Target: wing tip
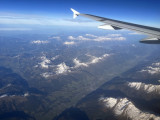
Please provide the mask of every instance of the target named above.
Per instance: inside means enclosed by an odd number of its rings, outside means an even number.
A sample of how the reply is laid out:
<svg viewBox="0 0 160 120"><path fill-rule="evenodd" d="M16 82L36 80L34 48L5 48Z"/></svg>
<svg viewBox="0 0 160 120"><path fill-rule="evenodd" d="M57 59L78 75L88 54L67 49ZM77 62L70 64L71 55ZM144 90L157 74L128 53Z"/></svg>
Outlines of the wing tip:
<svg viewBox="0 0 160 120"><path fill-rule="evenodd" d="M71 9L72 13L73 11L73 18L75 19L80 13L72 8Z"/></svg>

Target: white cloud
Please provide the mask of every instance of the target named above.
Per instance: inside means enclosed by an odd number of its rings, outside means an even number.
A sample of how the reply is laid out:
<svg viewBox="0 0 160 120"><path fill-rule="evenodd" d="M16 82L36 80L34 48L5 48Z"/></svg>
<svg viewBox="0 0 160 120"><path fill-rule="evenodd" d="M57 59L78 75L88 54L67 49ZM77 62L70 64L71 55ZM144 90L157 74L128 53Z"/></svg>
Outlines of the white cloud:
<svg viewBox="0 0 160 120"><path fill-rule="evenodd" d="M83 36L74 37L72 36L68 36L68 39L71 40L92 40L89 38L87 38Z"/></svg>
<svg viewBox="0 0 160 120"><path fill-rule="evenodd" d="M57 36L53 36L53 37L48 38L51 39L61 40L61 37Z"/></svg>
<svg viewBox="0 0 160 120"><path fill-rule="evenodd" d="M141 33L134 32L132 33L127 33L130 35L140 35Z"/></svg>
<svg viewBox="0 0 160 120"><path fill-rule="evenodd" d="M33 44L46 44L50 42L48 41L36 40L31 42Z"/></svg>
<svg viewBox="0 0 160 120"><path fill-rule="evenodd" d="M136 47L136 45L134 44L131 45L132 47Z"/></svg>
<svg viewBox="0 0 160 120"><path fill-rule="evenodd" d="M84 36L77 36L79 37L68 36L68 39L71 40L75 40L90 41L98 41L96 42L105 41L117 41L115 40L120 41L126 40L126 38L121 36L121 34L109 34L106 36L98 36L91 34L87 34Z"/></svg>
<svg viewBox="0 0 160 120"><path fill-rule="evenodd" d="M108 34L108 36L115 37L123 36L120 34Z"/></svg>
<svg viewBox="0 0 160 120"><path fill-rule="evenodd" d="M74 40L77 39L72 36L68 36L68 39L70 40Z"/></svg>
<svg viewBox="0 0 160 120"><path fill-rule="evenodd" d="M26 31L33 30L31 28L0 28L0 31Z"/></svg>
<svg viewBox="0 0 160 120"><path fill-rule="evenodd" d="M126 98L121 98L105 97L107 98L102 97L98 100L101 102L109 109L113 110L114 114L117 116L122 115L127 117L133 120L146 120L154 118L152 119L156 120L159 120L160 118L160 116L156 116L156 115L150 113L144 112L138 109L131 101Z"/></svg>
<svg viewBox="0 0 160 120"><path fill-rule="evenodd" d="M63 43L66 45L74 45L76 43L74 41L68 42L67 41Z"/></svg>
<svg viewBox="0 0 160 120"><path fill-rule="evenodd" d="M79 36L75 39L80 40L92 40L89 38L87 38L83 36Z"/></svg>
<svg viewBox="0 0 160 120"><path fill-rule="evenodd" d="M117 40L122 41L127 39L124 37L115 37L117 38L113 38L113 40Z"/></svg>
<svg viewBox="0 0 160 120"><path fill-rule="evenodd" d="M68 36L68 39L71 40L85 40L83 41L88 40L92 40L89 38L87 38L83 36L74 37L72 36Z"/></svg>
<svg viewBox="0 0 160 120"><path fill-rule="evenodd" d="M0 12L0 24L18 24L35 25L57 25L74 26L98 26L98 23L96 22L87 22L87 23L86 25L86 20L80 20L77 22L76 22L73 20L64 19L60 18L55 18L48 16L41 16L30 14L25 14L9 13L4 13Z"/></svg>
<svg viewBox="0 0 160 120"><path fill-rule="evenodd" d="M0 18L0 24L28 24L32 25L35 24L41 24L43 23L39 20L35 19L31 19L19 18L13 18L15 19L11 18Z"/></svg>
<svg viewBox="0 0 160 120"><path fill-rule="evenodd" d="M63 19L66 21L74 22L81 23L85 23L87 24L94 21L91 20L87 20L89 19L85 20L87 19Z"/></svg>
<svg viewBox="0 0 160 120"><path fill-rule="evenodd" d="M91 34L86 34L85 36L91 37L95 38L93 37L97 38L98 36Z"/></svg>

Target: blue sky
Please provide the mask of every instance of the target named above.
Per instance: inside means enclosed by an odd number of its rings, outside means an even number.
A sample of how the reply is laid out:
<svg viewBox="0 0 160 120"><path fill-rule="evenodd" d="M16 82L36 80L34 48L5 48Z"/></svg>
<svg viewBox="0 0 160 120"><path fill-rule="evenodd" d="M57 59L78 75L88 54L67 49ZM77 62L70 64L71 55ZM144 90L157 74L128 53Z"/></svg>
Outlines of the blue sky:
<svg viewBox="0 0 160 120"><path fill-rule="evenodd" d="M141 24L156 27L160 27L160 9L159 4L160 6L160 0L0 0L0 24L28 24L35 25L33 24L40 25L70 25L74 26L78 25L87 26L95 26L100 24L96 22L92 22L81 17L77 18L79 19L74 21L72 19L72 13L69 8L73 8L82 13L86 13L95 15L100 16L107 17L113 19L121 20L129 22Z"/></svg>

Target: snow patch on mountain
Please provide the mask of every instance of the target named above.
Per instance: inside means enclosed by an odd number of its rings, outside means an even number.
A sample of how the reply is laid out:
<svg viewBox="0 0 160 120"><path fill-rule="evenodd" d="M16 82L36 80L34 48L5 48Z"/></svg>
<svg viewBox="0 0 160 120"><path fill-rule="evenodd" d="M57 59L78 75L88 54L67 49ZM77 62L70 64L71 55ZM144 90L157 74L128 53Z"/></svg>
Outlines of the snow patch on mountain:
<svg viewBox="0 0 160 120"><path fill-rule="evenodd" d="M93 64L97 63L101 60L102 60L107 57L111 55L107 54L102 55L104 56L98 57L92 56L88 54L86 55L89 56L91 59L91 61L87 63L89 64Z"/></svg>
<svg viewBox="0 0 160 120"><path fill-rule="evenodd" d="M98 100L101 102L108 108L112 110L113 110L113 111L116 116L121 116L119 115L125 116L133 120L151 120L149 119L159 120L160 118L160 116L156 116L156 115L150 113L144 112L138 109L131 101L126 98L118 98L108 97L104 98L106 97L102 97Z"/></svg>
<svg viewBox="0 0 160 120"><path fill-rule="evenodd" d="M48 65L50 62L50 60L45 57L47 56L42 56L41 58L42 62L40 63L39 63L42 68L48 69L49 65Z"/></svg>
<svg viewBox="0 0 160 120"><path fill-rule="evenodd" d="M47 72L43 73L40 75L45 78L49 78L49 77L53 76L53 73Z"/></svg>
<svg viewBox="0 0 160 120"><path fill-rule="evenodd" d="M57 69L56 74L61 74L69 72L71 72L70 67L68 67L64 62L62 63L58 65L57 64Z"/></svg>
<svg viewBox="0 0 160 120"><path fill-rule="evenodd" d="M160 62L155 62L157 63L154 63L150 66L146 67L146 68L141 70L140 72L146 72L152 75L156 74L160 74Z"/></svg>
<svg viewBox="0 0 160 120"><path fill-rule="evenodd" d="M0 100L2 98L9 97L20 96L25 97L29 96L29 92L26 92L26 93L19 95L13 95L15 94L12 95L4 94L0 96Z"/></svg>
<svg viewBox="0 0 160 120"><path fill-rule="evenodd" d="M92 59L88 62L81 62L78 58L74 58L73 61L74 64L76 64L72 67L67 66L64 62L58 65L57 64L57 69L56 74L60 74L67 73L73 71L77 68L82 67L87 67L92 64L98 63L99 62L105 58L111 55L109 54L104 54L103 56L99 57L92 56L90 55L86 55L88 56Z"/></svg>
<svg viewBox="0 0 160 120"><path fill-rule="evenodd" d="M59 57L58 55L49 59L44 55L41 57L40 58L42 61L39 63L37 64L39 64L41 68L48 70L41 74L42 77L47 78L48 78L54 75L67 74L65 73L73 72L78 68L83 67L87 67L92 64L95 64L101 61L107 57L111 55L109 54L105 54L99 57L94 56L87 54L85 55L90 57L89 58L88 62L81 62L78 58L74 58L73 60L74 66L70 67L71 66L67 66L65 62L60 63L57 65L56 65L52 62L57 59ZM53 72L49 71L50 69L48 68L52 68L53 70ZM36 67L38 67L37 65Z"/></svg>
<svg viewBox="0 0 160 120"><path fill-rule="evenodd" d="M77 68L81 66L87 67L91 64L94 64L99 62L105 58L111 55L109 54L104 54L103 56L99 57L94 56L87 54L85 55L89 56L91 60L90 61L83 63L85 62L82 62L76 58L74 60L73 58L74 65L75 63L75 68Z"/></svg>
<svg viewBox="0 0 160 120"><path fill-rule="evenodd" d="M103 102L107 103L105 105L109 108L113 108L117 102L117 99L109 97L110 98L104 99L105 98L101 98L99 99L104 101Z"/></svg>
<svg viewBox="0 0 160 120"><path fill-rule="evenodd" d="M56 56L51 58L52 61L56 60L59 56L60 55L56 55Z"/></svg>
<svg viewBox="0 0 160 120"><path fill-rule="evenodd" d="M141 90L147 93L156 93L160 94L160 85L147 84L140 82L129 82L128 85L130 88L134 88L136 90Z"/></svg>
<svg viewBox="0 0 160 120"><path fill-rule="evenodd" d="M0 98L3 98L9 96L6 94L4 94L0 96Z"/></svg>
<svg viewBox="0 0 160 120"><path fill-rule="evenodd" d="M24 96L25 97L29 96L29 93L28 92L24 93L23 97Z"/></svg>
<svg viewBox="0 0 160 120"><path fill-rule="evenodd" d="M88 64L86 63L81 62L81 61L76 58L74 59L73 60L74 65L75 64L74 68L77 68L81 66L88 67Z"/></svg>

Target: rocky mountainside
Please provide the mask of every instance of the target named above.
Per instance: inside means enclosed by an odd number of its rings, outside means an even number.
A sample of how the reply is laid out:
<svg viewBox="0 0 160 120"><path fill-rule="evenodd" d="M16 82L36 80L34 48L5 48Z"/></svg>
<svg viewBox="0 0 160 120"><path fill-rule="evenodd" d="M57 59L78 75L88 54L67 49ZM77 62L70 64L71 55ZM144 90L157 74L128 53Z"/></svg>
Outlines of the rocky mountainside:
<svg viewBox="0 0 160 120"><path fill-rule="evenodd" d="M10 69L2 67L0 67L0 109L0 119L4 120L13 119L20 120L25 119L32 120L36 119L30 114L30 115L24 112L24 108L26 108L28 104L29 106L34 104L30 104L32 103L32 99L30 99L34 96L40 96L44 93L34 88L29 87L28 82L19 75L15 73Z"/></svg>
<svg viewBox="0 0 160 120"><path fill-rule="evenodd" d="M62 111L75 111L75 114L85 114L84 118L91 119L91 115L97 115L94 112L99 104L94 104L95 109L89 109L93 110L93 114L84 112L84 110L79 110L82 102L77 101L83 101L90 96L92 100L94 100L99 103L103 103L100 99L104 94L103 98L112 97L113 99L124 98L130 100L135 97L131 93L136 94L135 101L130 101L134 104L141 94L138 90L140 89L143 94L145 100L148 105L152 105L147 103L153 96L156 100L158 94L153 91L159 90L158 86L152 91L152 85L157 85L159 84L154 82L158 79L155 77L153 81L153 76L157 75L157 68L159 64L158 61L151 60L151 64L146 64L149 66L138 66L140 67L138 72L134 72L131 68L142 62L154 52L159 50L159 46L152 46L139 44L137 41L144 36L136 35L132 35L125 31L121 31L118 35L113 32L107 32L99 31L101 32L94 31L90 34L86 31L82 31L75 34L75 32L61 33L57 34L50 31L46 34L32 31L34 33L27 33L23 32L15 34L11 32L0 35L0 66L4 66L0 70L0 109L0 114L5 120L5 115L10 115L6 117L21 115L20 119L29 119L46 120L50 120L55 117L59 118L58 116ZM146 106L145 109L149 111L152 106ZM148 97L148 91L155 93ZM77 106L77 108L64 110L73 106ZM122 74L130 69L132 70L124 75ZM144 87L137 87L141 82ZM98 95L95 99L93 94ZM69 115L63 112L65 116ZM93 102L89 101L88 105ZM154 112L157 110L153 108ZM113 114L110 118L114 117ZM114 96L109 96L112 95L117 94ZM90 108L88 107L84 109Z"/></svg>
<svg viewBox="0 0 160 120"><path fill-rule="evenodd" d="M124 73L119 76L114 78L108 82L107 82L100 87L96 90L80 100L76 106L76 109L78 109L85 113L88 116L89 120L160 120L160 60L158 54L154 54L156 55L152 55L148 58L147 58L145 62L141 62L133 68ZM54 120L60 120L62 117L61 115ZM71 115L72 115L72 111L67 111ZM67 120L64 116L62 120Z"/></svg>

